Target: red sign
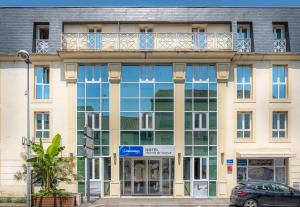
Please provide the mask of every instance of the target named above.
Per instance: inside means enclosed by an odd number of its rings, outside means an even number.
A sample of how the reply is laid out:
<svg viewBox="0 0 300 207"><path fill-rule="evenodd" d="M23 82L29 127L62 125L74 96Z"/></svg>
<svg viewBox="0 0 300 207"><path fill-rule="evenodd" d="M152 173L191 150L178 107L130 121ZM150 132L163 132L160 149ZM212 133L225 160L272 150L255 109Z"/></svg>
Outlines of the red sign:
<svg viewBox="0 0 300 207"><path fill-rule="evenodd" d="M228 165L227 168L227 173L232 173L233 169L233 166L232 165Z"/></svg>

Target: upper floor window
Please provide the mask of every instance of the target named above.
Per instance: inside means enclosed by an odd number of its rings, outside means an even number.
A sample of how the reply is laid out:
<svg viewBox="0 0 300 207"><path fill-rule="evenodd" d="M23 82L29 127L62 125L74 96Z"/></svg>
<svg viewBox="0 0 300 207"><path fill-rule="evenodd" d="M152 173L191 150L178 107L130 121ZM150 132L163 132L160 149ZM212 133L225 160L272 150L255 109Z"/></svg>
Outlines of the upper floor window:
<svg viewBox="0 0 300 207"><path fill-rule="evenodd" d="M153 49L154 47L154 39L153 30L152 28L144 27L146 28L141 28L140 31L140 49Z"/></svg>
<svg viewBox="0 0 300 207"><path fill-rule="evenodd" d="M274 24L273 22L273 29L274 47L274 52L286 52L288 44L288 36L287 38L288 31L287 24L284 23L280 24Z"/></svg>
<svg viewBox="0 0 300 207"><path fill-rule="evenodd" d="M141 119L140 117L141 123L140 127L141 129L142 130L153 130L154 113L152 112L142 112L140 113L141 115Z"/></svg>
<svg viewBox="0 0 300 207"><path fill-rule="evenodd" d="M277 65L273 67L272 72L272 97L275 99L284 99L288 97L287 94L287 68L284 66Z"/></svg>
<svg viewBox="0 0 300 207"><path fill-rule="evenodd" d="M287 112L273 112L272 117L272 137L275 138L285 138L287 133Z"/></svg>
<svg viewBox="0 0 300 207"><path fill-rule="evenodd" d="M237 138L249 138L251 137L252 125L252 113L250 112L237 112Z"/></svg>
<svg viewBox="0 0 300 207"><path fill-rule="evenodd" d="M86 122L86 124L94 130L101 130L101 113L87 113L86 116L87 116L86 119L87 124Z"/></svg>
<svg viewBox="0 0 300 207"><path fill-rule="evenodd" d="M38 138L49 138L49 113L47 112L38 112L36 113L35 114L35 137Z"/></svg>
<svg viewBox="0 0 300 207"><path fill-rule="evenodd" d="M237 99L250 99L252 94L251 95L252 87L252 71L250 66L238 66L237 71L237 78L236 82L237 94Z"/></svg>
<svg viewBox="0 0 300 207"><path fill-rule="evenodd" d="M251 24L249 23L247 24L238 24L237 31L237 51L240 52L251 52L251 40L252 42L250 35L251 28Z"/></svg>
<svg viewBox="0 0 300 207"><path fill-rule="evenodd" d="M205 49L206 47L206 33L205 35L206 30L203 28L192 28L193 40L193 44L196 50L197 49Z"/></svg>
<svg viewBox="0 0 300 207"><path fill-rule="evenodd" d="M197 112L195 113L194 114L194 120L193 122L194 130L207 130L208 128L208 113L206 112Z"/></svg>
<svg viewBox="0 0 300 207"><path fill-rule="evenodd" d="M88 31L88 48L91 49L101 49L102 45L102 36L101 32L102 32L101 28L93 27L95 28L89 28Z"/></svg>
<svg viewBox="0 0 300 207"><path fill-rule="evenodd" d="M38 99L49 99L49 90L50 86L49 81L49 67L41 66L39 66L35 68L35 98Z"/></svg>
<svg viewBox="0 0 300 207"><path fill-rule="evenodd" d="M35 51L38 53L47 53L49 48L48 42L49 38L49 23L39 23L35 24L35 31L34 35L35 43Z"/></svg>

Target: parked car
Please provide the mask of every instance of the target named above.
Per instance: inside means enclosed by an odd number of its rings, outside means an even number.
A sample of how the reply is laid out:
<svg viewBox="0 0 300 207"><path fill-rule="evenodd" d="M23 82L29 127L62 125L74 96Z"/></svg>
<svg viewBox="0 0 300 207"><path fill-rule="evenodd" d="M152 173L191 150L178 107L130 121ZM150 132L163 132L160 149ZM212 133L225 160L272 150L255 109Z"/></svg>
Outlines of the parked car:
<svg viewBox="0 0 300 207"><path fill-rule="evenodd" d="M266 206L273 207L277 206L284 207L288 206L291 207L300 207L300 191L297 190L285 185L279 183L269 182L242 182L237 185L232 191L230 201L233 205L245 207L261 207Z"/></svg>

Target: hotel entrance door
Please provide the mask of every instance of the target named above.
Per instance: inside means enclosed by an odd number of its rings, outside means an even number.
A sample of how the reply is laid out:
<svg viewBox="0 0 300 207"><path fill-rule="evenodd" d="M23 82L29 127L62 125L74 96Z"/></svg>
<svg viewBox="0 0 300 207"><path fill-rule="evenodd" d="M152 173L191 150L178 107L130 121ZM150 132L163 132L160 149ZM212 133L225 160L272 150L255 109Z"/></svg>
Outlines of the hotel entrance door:
<svg viewBox="0 0 300 207"><path fill-rule="evenodd" d="M153 159L137 158L121 158L120 163L121 172L120 173L121 187L122 195L129 195L133 196L140 195L172 195L173 193L174 162L174 158L157 158Z"/></svg>

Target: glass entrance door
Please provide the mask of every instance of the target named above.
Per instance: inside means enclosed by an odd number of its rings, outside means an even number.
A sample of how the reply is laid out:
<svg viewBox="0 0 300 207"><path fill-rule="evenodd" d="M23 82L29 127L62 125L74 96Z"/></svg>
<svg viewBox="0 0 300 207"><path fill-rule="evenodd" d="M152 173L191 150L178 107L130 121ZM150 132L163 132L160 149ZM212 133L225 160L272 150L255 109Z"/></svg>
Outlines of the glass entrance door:
<svg viewBox="0 0 300 207"><path fill-rule="evenodd" d="M149 175L148 179L149 189L149 194L160 194L161 190L161 164L160 160L149 160L148 163L148 167L149 171L148 175Z"/></svg>
<svg viewBox="0 0 300 207"><path fill-rule="evenodd" d="M133 180L134 184L133 185L134 189L133 190L133 194L138 194L136 195L143 194L147 194L147 171L146 160L134 160L133 165L134 178Z"/></svg>
<svg viewBox="0 0 300 207"><path fill-rule="evenodd" d="M208 195L208 181L207 183L208 177L208 158L206 157L195 157L194 160L194 173L193 192L193 197L207 197Z"/></svg>

